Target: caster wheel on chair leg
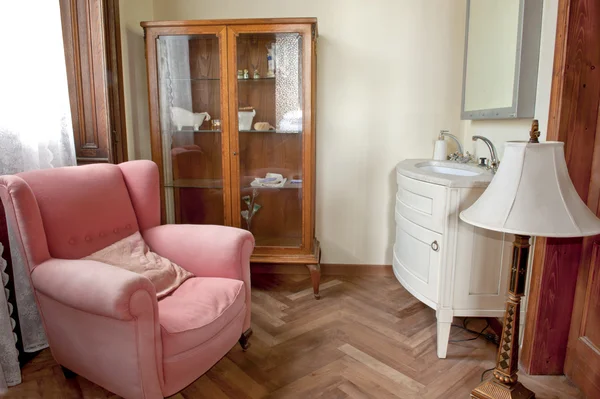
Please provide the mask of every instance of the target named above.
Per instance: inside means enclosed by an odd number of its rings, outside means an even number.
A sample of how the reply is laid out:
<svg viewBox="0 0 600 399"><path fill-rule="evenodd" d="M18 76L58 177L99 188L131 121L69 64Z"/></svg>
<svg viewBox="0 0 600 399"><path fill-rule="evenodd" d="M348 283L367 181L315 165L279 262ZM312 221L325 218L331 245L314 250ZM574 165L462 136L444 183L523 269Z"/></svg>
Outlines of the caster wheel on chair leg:
<svg viewBox="0 0 600 399"><path fill-rule="evenodd" d="M250 346L249 338L253 333L252 329L250 327L248 330L243 333L242 334L239 340L239 342L244 352L247 351Z"/></svg>
<svg viewBox="0 0 600 399"><path fill-rule="evenodd" d="M76 377L77 375L77 374L63 366L61 366L62 371L65 378L68 379L72 379Z"/></svg>

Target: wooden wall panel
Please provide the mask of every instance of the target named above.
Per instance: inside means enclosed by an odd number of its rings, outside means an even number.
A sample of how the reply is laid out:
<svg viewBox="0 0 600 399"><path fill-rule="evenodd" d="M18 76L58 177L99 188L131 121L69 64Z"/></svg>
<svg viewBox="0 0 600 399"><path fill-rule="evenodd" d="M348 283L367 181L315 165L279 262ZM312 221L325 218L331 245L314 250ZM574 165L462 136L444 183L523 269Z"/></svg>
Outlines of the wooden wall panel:
<svg viewBox="0 0 600 399"><path fill-rule="evenodd" d="M105 31L107 62L108 108L109 109L110 135L109 143L111 147L112 162L116 163L128 161L124 90L121 41L120 38L120 23L119 0L105 0L104 17L106 22L105 27Z"/></svg>
<svg viewBox="0 0 600 399"><path fill-rule="evenodd" d="M101 162L118 162L126 160L126 140L123 101L121 56L118 11L118 0L60 0L63 35L76 155L78 164Z"/></svg>
<svg viewBox="0 0 600 399"><path fill-rule="evenodd" d="M584 200L588 199L592 169L597 116L600 103L600 47L597 42L600 35L600 3L595 0L559 0L559 6L552 87L547 140L565 141L565 154L570 176L579 194ZM523 370L530 374L562 374L565 360L571 313L582 249L582 239L550 239L538 238L536 243L521 360Z"/></svg>

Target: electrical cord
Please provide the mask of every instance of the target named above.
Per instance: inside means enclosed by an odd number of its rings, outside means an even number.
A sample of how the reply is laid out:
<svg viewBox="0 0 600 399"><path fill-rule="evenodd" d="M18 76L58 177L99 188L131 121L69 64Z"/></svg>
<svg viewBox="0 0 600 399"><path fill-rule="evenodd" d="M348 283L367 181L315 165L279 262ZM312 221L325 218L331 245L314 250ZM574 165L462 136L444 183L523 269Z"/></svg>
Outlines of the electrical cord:
<svg viewBox="0 0 600 399"><path fill-rule="evenodd" d="M493 343L498 347L500 339L497 335L490 333L483 333L490 327L489 322L486 322L486 326L480 331L471 330L467 326L467 320L470 318L464 318L463 321L463 326L452 324L453 327L459 328L476 335L473 337L467 339L453 340L449 340L450 343L464 342L476 340L477 338L482 337L488 341Z"/></svg>
<svg viewBox="0 0 600 399"><path fill-rule="evenodd" d="M493 368L486 369L486 370L482 372L481 378L481 382L483 382L485 374L495 369L495 367L491 367Z"/></svg>
<svg viewBox="0 0 600 399"><path fill-rule="evenodd" d="M493 343L497 346L499 346L500 337L494 334L490 333L484 333L490 326L489 322L486 321L485 327L480 331L471 330L467 326L467 322L468 318L464 318L462 326L454 324L452 326L466 331L470 333L475 334L475 336L470 338L457 340L451 340L448 342L463 342L472 341L478 339L479 337L483 337L487 340ZM483 371L481 375L481 382L483 382L486 374L494 369L496 367L492 367Z"/></svg>

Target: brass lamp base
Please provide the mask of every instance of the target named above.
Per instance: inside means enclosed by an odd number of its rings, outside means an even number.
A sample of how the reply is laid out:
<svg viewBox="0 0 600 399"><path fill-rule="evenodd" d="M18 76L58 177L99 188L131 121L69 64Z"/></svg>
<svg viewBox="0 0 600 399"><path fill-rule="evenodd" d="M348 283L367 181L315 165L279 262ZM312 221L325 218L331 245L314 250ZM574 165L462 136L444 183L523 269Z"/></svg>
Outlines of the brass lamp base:
<svg viewBox="0 0 600 399"><path fill-rule="evenodd" d="M527 265L529 257L529 236L520 235L516 234L513 246L513 255L509 278L509 286L504 319L502 335L492 379L483 382L471 392L471 398L478 399L528 399L535 398L535 394L518 382L518 349L520 314L520 304L525 288Z"/></svg>
<svg viewBox="0 0 600 399"><path fill-rule="evenodd" d="M471 398L476 399L531 399L535 398L535 394L524 386L519 382L511 386L506 385L498 382L494 379L483 382L471 392Z"/></svg>

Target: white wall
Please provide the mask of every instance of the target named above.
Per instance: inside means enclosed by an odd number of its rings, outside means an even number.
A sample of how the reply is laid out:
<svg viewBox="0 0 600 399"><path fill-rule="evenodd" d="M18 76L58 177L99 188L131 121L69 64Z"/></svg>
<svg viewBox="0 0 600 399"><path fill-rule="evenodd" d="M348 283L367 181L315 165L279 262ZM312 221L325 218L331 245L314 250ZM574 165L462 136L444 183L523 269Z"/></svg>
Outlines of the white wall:
<svg viewBox="0 0 600 399"><path fill-rule="evenodd" d="M140 21L153 20L153 5L152 0L129 0L120 2L120 15L124 89L128 151L129 160L138 159L151 159L147 85L147 81L143 30L140 26Z"/></svg>
<svg viewBox="0 0 600 399"><path fill-rule="evenodd" d="M558 6L558 0L544 0L542 23L542 31L540 47L540 54L537 89L536 93L535 118L539 120L541 135L540 139L545 140L547 129L553 66L554 51ZM532 119L520 119L518 120L486 121L463 121L462 126L463 138L465 149L471 152L475 152L477 156L489 158L489 151L484 143L478 141L475 148L471 139L472 135L482 135L489 138L495 144L501 158L505 141L513 140L528 140L528 133L531 127Z"/></svg>
<svg viewBox="0 0 600 399"><path fill-rule="evenodd" d="M407 158L430 158L439 129L449 129L464 139L467 149L473 151L471 136L478 133L487 136L501 149L504 140L526 139L531 120L479 122L460 121L466 0L379 0L368 2L360 0L307 0L300 2L273 0L242 1L238 0L154 0L153 9L148 5L150 0L129 0L121 3L122 23L127 19L128 40L136 46L125 53L130 74L129 89L126 94L128 126L134 142L134 158L149 157L146 79L139 21L149 19L158 20L309 16L318 18L320 36L318 44L317 199L317 235L323 246L323 263L360 264L390 264L394 234L393 204L396 187L394 168L396 163ZM557 0L545 0L544 19L536 116L545 135L549 97L557 6ZM488 156L486 147L477 148L478 155Z"/></svg>
<svg viewBox="0 0 600 399"><path fill-rule="evenodd" d="M465 1L427 0L383 0L368 2L361 0L311 0L290 2L277 0L242 1L238 0L154 0L155 19L189 19L311 16L318 18L320 38L318 43L317 200L317 235L323 246L323 263L376 264L391 264L391 250L394 237L393 199L396 188L394 165L404 158L431 157L433 142L441 128L459 132L465 13Z"/></svg>

